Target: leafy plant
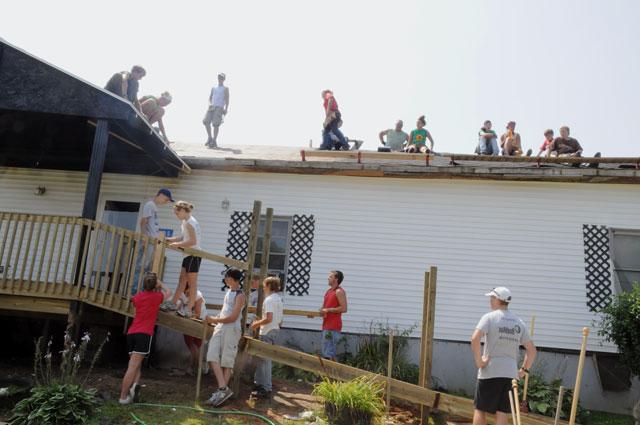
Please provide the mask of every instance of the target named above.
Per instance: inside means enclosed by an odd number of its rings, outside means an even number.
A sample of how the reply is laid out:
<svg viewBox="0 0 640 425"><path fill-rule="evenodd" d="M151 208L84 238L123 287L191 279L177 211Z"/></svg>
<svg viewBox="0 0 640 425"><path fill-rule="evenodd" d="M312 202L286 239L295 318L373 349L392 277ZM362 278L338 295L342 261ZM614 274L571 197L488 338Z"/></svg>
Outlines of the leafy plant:
<svg viewBox="0 0 640 425"><path fill-rule="evenodd" d="M555 413L560 386L562 382L561 379L556 379L547 384L539 374L530 374L527 398L530 411L543 415L553 417ZM565 389L560 418L565 419L569 417L573 396L573 392L569 389ZM578 405L577 418L580 423L585 423L588 416L588 412ZM524 380L519 380L519 394L522 395L523 391Z"/></svg>
<svg viewBox="0 0 640 425"><path fill-rule="evenodd" d="M330 420L333 417L345 417L345 413L351 418L353 423L357 422L352 420L356 417L363 417L368 418L369 422L373 419L379 418L383 416L385 407L385 403L383 399L384 388L384 384L376 381L374 376L361 376L350 381L344 382L333 381L326 379L314 386L313 394L323 399L325 403L325 407Z"/></svg>
<svg viewBox="0 0 640 425"><path fill-rule="evenodd" d="M94 390L85 390L79 384L57 383L35 388L30 397L19 402L15 407L9 425L32 425L83 424L87 423L98 404Z"/></svg>
<svg viewBox="0 0 640 425"><path fill-rule="evenodd" d="M386 375L387 371L389 340L389 334L393 330L394 335L393 360L392 377L407 382L416 384L418 382L419 372L418 366L410 363L407 359L406 353L408 342L408 338L416 327L414 326L408 329L391 328L388 324L372 322L370 326L370 331L369 335L363 337L359 345L358 351L353 357L342 359L345 363L355 367L376 373Z"/></svg>
<svg viewBox="0 0 640 425"><path fill-rule="evenodd" d="M624 292L614 297L609 305L602 310L602 317L600 325L599 335L603 337L607 341L615 343L618 347L621 363L627 366L633 375L640 376L640 284L635 282L630 292Z"/></svg>

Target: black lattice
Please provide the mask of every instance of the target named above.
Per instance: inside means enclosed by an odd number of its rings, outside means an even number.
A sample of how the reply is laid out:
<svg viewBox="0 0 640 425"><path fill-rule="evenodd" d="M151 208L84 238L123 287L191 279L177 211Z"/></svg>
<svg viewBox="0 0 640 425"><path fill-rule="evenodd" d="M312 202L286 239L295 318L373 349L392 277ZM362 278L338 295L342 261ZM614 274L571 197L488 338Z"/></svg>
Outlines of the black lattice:
<svg viewBox="0 0 640 425"><path fill-rule="evenodd" d="M310 282L311 262L315 224L315 220L313 215L294 215L290 239L289 260L287 272L287 279L286 290L288 294L300 296L308 294Z"/></svg>
<svg viewBox="0 0 640 425"><path fill-rule="evenodd" d="M231 217L227 242L226 257L230 257L242 261L247 261L252 213L245 211L234 211ZM222 278L222 290L226 290L227 286ZM225 266L225 272L229 267L230 266Z"/></svg>
<svg viewBox="0 0 640 425"><path fill-rule="evenodd" d="M612 295L609 246L609 232L606 226L596 225L583 225L583 234L585 258L585 273L586 279L587 305L591 311L598 311L608 304Z"/></svg>

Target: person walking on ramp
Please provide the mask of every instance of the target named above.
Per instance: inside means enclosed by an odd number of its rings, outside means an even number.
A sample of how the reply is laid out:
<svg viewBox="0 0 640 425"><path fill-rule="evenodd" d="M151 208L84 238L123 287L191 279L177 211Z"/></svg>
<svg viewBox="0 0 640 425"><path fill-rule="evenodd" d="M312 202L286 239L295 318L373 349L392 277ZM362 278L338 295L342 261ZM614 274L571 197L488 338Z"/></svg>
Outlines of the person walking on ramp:
<svg viewBox="0 0 640 425"><path fill-rule="evenodd" d="M478 378L474 402L474 409L473 425L487 425L487 413L496 414L496 425L507 425L510 409L509 392L512 386L512 379L519 379L528 373L536 355L536 349L530 337L524 322L515 314L508 309L511 298L511 293L507 287L497 287L484 295L490 297L491 312L484 315L477 324L471 339L471 346L475 362L478 369ZM526 352L522 366L519 370L517 364L520 345L525 346ZM485 338L484 351L481 355L481 340Z"/></svg>

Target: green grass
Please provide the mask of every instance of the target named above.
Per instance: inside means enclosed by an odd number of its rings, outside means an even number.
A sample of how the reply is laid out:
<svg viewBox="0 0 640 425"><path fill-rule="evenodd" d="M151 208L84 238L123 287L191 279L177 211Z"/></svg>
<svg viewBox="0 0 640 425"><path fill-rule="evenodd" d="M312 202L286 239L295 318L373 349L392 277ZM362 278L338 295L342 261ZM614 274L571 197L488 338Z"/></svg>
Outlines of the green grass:
<svg viewBox="0 0 640 425"><path fill-rule="evenodd" d="M190 410L136 406L135 405L121 406L116 402L110 402L102 405L99 410L95 418L89 425L99 425L103 419L108 419L110 424L130 424L134 423L131 413L135 414L138 419L149 425L242 425L263 423L256 419L252 419L245 416L223 415L216 415L204 412L201 413Z"/></svg>
<svg viewBox="0 0 640 425"><path fill-rule="evenodd" d="M633 425L635 421L633 417L631 416L616 414L606 412L596 411L590 411L586 425Z"/></svg>

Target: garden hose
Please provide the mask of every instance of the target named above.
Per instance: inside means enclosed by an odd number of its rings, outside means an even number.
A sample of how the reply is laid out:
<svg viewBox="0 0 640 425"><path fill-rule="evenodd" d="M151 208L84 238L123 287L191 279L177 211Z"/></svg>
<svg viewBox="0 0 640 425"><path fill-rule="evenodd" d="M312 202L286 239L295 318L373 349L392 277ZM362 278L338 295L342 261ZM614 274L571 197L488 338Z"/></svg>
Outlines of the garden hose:
<svg viewBox="0 0 640 425"><path fill-rule="evenodd" d="M209 410L187 406L144 403L136 403L131 406L154 407L165 408L182 409L209 413L219 415L229 415L248 416L257 418L269 425L276 425L273 421L266 417L257 413L235 410ZM142 425L147 425L147 424L131 412L132 418L138 423Z"/></svg>

